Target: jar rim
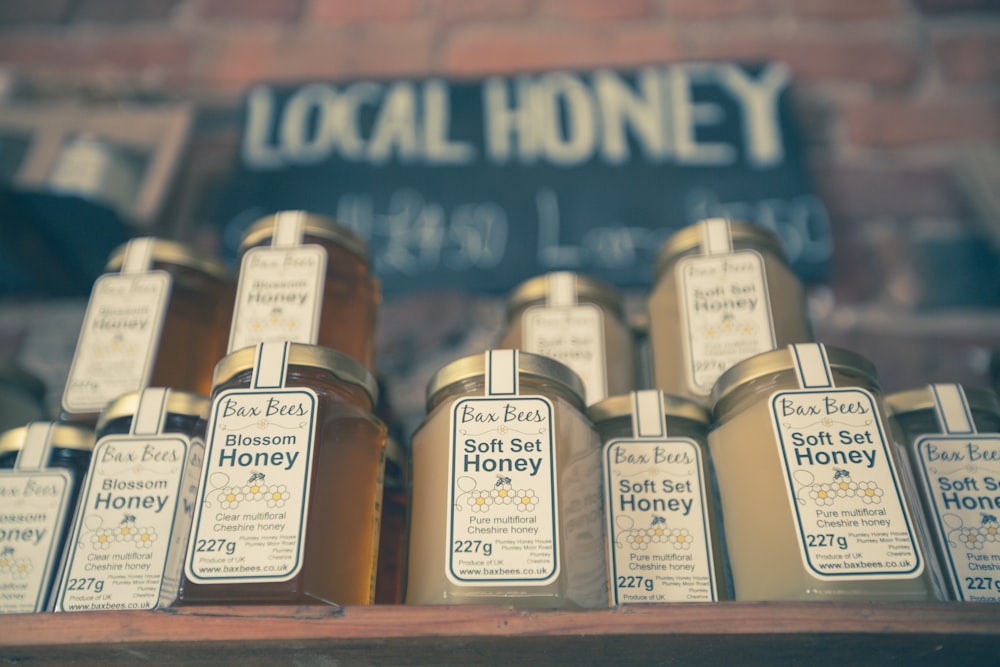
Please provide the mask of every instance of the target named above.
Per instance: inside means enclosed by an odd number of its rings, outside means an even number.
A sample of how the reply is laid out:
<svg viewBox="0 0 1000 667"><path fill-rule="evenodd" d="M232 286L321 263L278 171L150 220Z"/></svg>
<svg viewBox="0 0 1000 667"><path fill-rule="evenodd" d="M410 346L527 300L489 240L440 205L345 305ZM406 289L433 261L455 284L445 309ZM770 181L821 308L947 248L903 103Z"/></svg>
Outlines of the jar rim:
<svg viewBox="0 0 1000 667"><path fill-rule="evenodd" d="M532 304L546 301L549 291L550 277L558 273L565 273L571 275L574 280L574 293L579 301L587 303L595 303L606 307L621 316L623 312L621 296L617 289L608 283L592 277L573 272L550 272L527 279L516 286L508 296L508 314Z"/></svg>
<svg viewBox="0 0 1000 667"><path fill-rule="evenodd" d="M179 390L167 389L165 409L167 413L207 419L210 407L210 399L203 395ZM95 429L99 432L110 422L121 417L133 417L138 410L142 390L122 395L110 402L102 411L98 419Z"/></svg>
<svg viewBox="0 0 1000 667"><path fill-rule="evenodd" d="M85 427L62 423L54 423L51 439L53 447L83 451L92 451L95 444L95 435L93 430ZM23 446L24 440L27 435L28 424L10 429L0 434L0 454L19 451Z"/></svg>
<svg viewBox="0 0 1000 667"><path fill-rule="evenodd" d="M790 345L755 355L736 364L725 371L718 377L711 391L710 399L716 419L723 411L720 404L736 390L748 383L780 372L791 371L795 368L795 358ZM877 385L877 373L873 363L859 354L839 347L824 345L829 366L834 370L849 371L862 375Z"/></svg>
<svg viewBox="0 0 1000 667"><path fill-rule="evenodd" d="M577 403L580 410L584 409L585 386L579 375L566 365L550 357L518 350L517 374L555 382L566 389ZM451 362L440 368L429 380L426 387L425 398L427 410L431 409L436 403L441 392L456 384L485 376L487 351L462 357Z"/></svg>
<svg viewBox="0 0 1000 667"><path fill-rule="evenodd" d="M373 406L378 402L378 388L376 378L359 362L345 353L326 347L301 343L288 342L288 352L287 363L288 367L297 366L315 368L329 372L344 382L355 385L365 391ZM230 380L237 374L253 369L257 358L257 345L252 345L230 353L217 363L213 375L213 388Z"/></svg>
<svg viewBox="0 0 1000 667"><path fill-rule="evenodd" d="M152 241L151 248L151 259L161 263L178 265L197 270L223 282L232 282L232 273L227 265L222 260L197 250L183 243L159 238L147 237ZM117 272L121 269L127 247L129 242L125 242L112 250L105 264L105 273Z"/></svg>
<svg viewBox="0 0 1000 667"><path fill-rule="evenodd" d="M711 420L709 411L703 406L691 399L684 397L660 392L663 414L669 418L682 418L707 426ZM587 414L591 421L595 424L614 419L631 416L633 409L632 394L623 394L609 397L587 408Z"/></svg>
<svg viewBox="0 0 1000 667"><path fill-rule="evenodd" d="M701 224L723 220L728 222L734 250L753 249L760 250L776 256L783 262L787 261L783 245L779 237L773 232L757 224L742 220L723 218L709 218L697 222L677 230L666 239L657 253L654 268L654 275L657 280L672 261L682 255L700 248L702 244Z"/></svg>
<svg viewBox="0 0 1000 667"><path fill-rule="evenodd" d="M927 386L894 392L885 396L884 400L889 411L896 416L900 416L926 410L935 410L936 404L931 384ZM970 408L994 414L1000 415L1000 402L993 391L986 389L968 387L958 384L962 389Z"/></svg>
<svg viewBox="0 0 1000 667"><path fill-rule="evenodd" d="M251 247L261 245L272 238L274 233L274 223L281 217L292 216L300 218L302 225L302 233L336 243L368 264L370 260L370 254L367 244L360 236L331 217L303 210L286 210L273 213L260 218L251 223L244 232L240 242L238 251L241 255Z"/></svg>

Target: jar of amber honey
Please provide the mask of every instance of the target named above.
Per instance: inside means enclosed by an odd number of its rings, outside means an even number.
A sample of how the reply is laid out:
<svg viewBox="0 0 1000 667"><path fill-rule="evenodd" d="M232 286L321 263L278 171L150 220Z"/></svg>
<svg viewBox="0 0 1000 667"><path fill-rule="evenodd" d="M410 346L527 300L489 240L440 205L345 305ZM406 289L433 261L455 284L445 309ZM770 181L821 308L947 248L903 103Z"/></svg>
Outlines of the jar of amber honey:
<svg viewBox="0 0 1000 667"><path fill-rule="evenodd" d="M517 349L554 358L574 370L584 380L586 403L593 404L612 394L621 394L635 389L635 352L633 336L625 321L620 295L613 287L598 280L570 272L552 272L523 282L513 290L508 301L507 321L498 344L499 348Z"/></svg>
<svg viewBox="0 0 1000 667"><path fill-rule="evenodd" d="M803 286L788 266L780 240L768 230L750 223L714 218L683 228L669 237L659 251L655 267L656 281L648 300L649 330L655 387L670 395L685 396L709 405L709 395L716 379L729 367L751 356L790 344L812 342L812 334L807 313Z"/></svg>
<svg viewBox="0 0 1000 667"><path fill-rule="evenodd" d="M379 536L386 434L385 426L372 414L378 391L374 377L356 360L331 348L287 342L266 342L227 355L216 367L204 465L179 600L185 603L367 604L373 602Z"/></svg>
<svg viewBox="0 0 1000 667"><path fill-rule="evenodd" d="M52 608L58 612L111 609L151 609L170 606L176 600L204 452L204 437L209 401L205 396L162 388L148 388L122 396L108 404L97 423L97 440L67 551L61 583Z"/></svg>
<svg viewBox="0 0 1000 667"><path fill-rule="evenodd" d="M428 414L412 439L412 501L406 603L411 604L501 603L521 607L602 607L608 605L601 506L599 444L595 430L583 413L583 386L579 376L565 365L548 357L512 350L493 350L454 361L435 373L427 387Z"/></svg>
<svg viewBox="0 0 1000 667"><path fill-rule="evenodd" d="M5 536L0 553L0 613L23 613L43 611L48 609L76 506L81 485L86 474L94 444L93 430L50 422L33 422L24 426L9 430L0 435L0 497L3 501L0 517L0 532Z"/></svg>
<svg viewBox="0 0 1000 667"><path fill-rule="evenodd" d="M224 356L233 299L233 285L228 267L219 260L181 243L153 238L138 238L130 241L112 252L103 275L94 283L62 398L63 418L68 421L95 423L101 410L113 399L149 386L165 387L206 395L211 391L212 368Z"/></svg>
<svg viewBox="0 0 1000 667"><path fill-rule="evenodd" d="M282 340L328 347L354 358L370 371L374 371L376 314L380 296L380 287L371 270L368 248L363 239L331 218L301 211L284 211L260 219L247 229L240 244L241 265L229 344L229 352L264 341Z"/></svg>

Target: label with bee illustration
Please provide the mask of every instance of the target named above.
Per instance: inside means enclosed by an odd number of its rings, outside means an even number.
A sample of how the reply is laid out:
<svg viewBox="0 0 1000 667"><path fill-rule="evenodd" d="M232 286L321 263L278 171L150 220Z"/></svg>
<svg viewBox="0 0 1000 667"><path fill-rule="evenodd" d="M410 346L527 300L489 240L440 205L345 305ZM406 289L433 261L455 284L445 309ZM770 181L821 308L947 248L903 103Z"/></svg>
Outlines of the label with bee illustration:
<svg viewBox="0 0 1000 667"><path fill-rule="evenodd" d="M480 585L494 583L526 585L544 585L556 580L560 570L557 514L557 492L554 453L553 404L543 396L512 396L508 397L467 398L457 401L452 407L449 476L448 538L446 564L447 578L457 585Z"/></svg>
<svg viewBox="0 0 1000 667"><path fill-rule="evenodd" d="M755 251L744 250L713 255L683 257L677 264L678 289L687 375L690 388L697 394L708 394L717 378L731 366L751 356L774 348L775 342L763 257Z"/></svg>
<svg viewBox="0 0 1000 667"><path fill-rule="evenodd" d="M924 565L873 394L861 388L832 388L828 389L779 391L772 395L770 403L772 421L805 567L814 577L831 579L896 578L914 578L922 573Z"/></svg>
<svg viewBox="0 0 1000 667"><path fill-rule="evenodd" d="M671 438L662 440L645 439L639 440L622 439L609 441L603 449L609 566L612 578L611 595L613 604L660 602L715 601L718 597L702 456L698 444L687 438Z"/></svg>
<svg viewBox="0 0 1000 667"><path fill-rule="evenodd" d="M96 444L67 551L64 569L54 607L58 611L121 609L153 609L159 605L164 578L170 567L169 580L176 580L180 571L204 449L203 441L178 434L147 437L113 435L103 438Z"/></svg>
<svg viewBox="0 0 1000 667"><path fill-rule="evenodd" d="M0 569L0 613L28 613L44 611L51 581L56 564L72 481L69 471L56 469L38 471L0 470Z"/></svg>
<svg viewBox="0 0 1000 667"><path fill-rule="evenodd" d="M1000 602L1000 460L1000 434L974 434L960 435L927 435L915 441L917 475L930 505L932 524L946 575L957 600Z"/></svg>
<svg viewBox="0 0 1000 667"><path fill-rule="evenodd" d="M309 244L286 247L255 247L248 250L242 258L229 343L230 352L265 341L288 341L316 345L322 307L327 258L326 252L321 246Z"/></svg>
<svg viewBox="0 0 1000 667"><path fill-rule="evenodd" d="M150 271L142 273L105 274L95 281L86 311L62 399L63 408L70 413L98 412L109 402L124 394L139 390L148 385L155 359L171 287L171 275L162 271Z"/></svg>

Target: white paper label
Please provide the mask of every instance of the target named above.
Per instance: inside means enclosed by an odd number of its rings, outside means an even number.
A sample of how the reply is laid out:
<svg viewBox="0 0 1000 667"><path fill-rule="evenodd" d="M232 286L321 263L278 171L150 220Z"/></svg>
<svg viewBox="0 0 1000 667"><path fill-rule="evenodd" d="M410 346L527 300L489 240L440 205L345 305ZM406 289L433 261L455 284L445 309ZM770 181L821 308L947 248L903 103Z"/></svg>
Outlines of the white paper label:
<svg viewBox="0 0 1000 667"><path fill-rule="evenodd" d="M263 390L237 389L224 391L214 398L208 431L208 449L187 557L186 573L191 582L207 584L287 581L301 570L305 540L317 397L309 388Z"/></svg>
<svg viewBox="0 0 1000 667"><path fill-rule="evenodd" d="M0 613L29 613L43 611L54 568L58 565L55 561L66 515L72 481L71 474L67 470L51 469L43 471L0 471Z"/></svg>
<svg viewBox="0 0 1000 667"><path fill-rule="evenodd" d="M772 421L785 473L785 479L805 567L814 577L826 579L913 579L923 571L924 563L913 533L912 522L903 500L896 471L891 458L875 401L870 392L855 388L781 391L773 395L770 402Z"/></svg>
<svg viewBox="0 0 1000 667"><path fill-rule="evenodd" d="M316 244L287 247L257 247L249 249L242 258L229 345L230 352L265 341L287 341L310 344L317 344L324 289L327 257L324 249Z"/></svg>
<svg viewBox="0 0 1000 667"><path fill-rule="evenodd" d="M177 521L188 519L193 499L184 484L192 442L184 435L170 434L150 437L108 436L97 442L67 552L66 563L55 607L57 611L120 609L152 609L158 606L169 551Z"/></svg>
<svg viewBox="0 0 1000 667"><path fill-rule="evenodd" d="M452 406L449 469L448 539L446 562L447 578L456 585L510 584L525 585L545 585L555 580L559 573L556 475L552 403L542 395L461 399Z"/></svg>
<svg viewBox="0 0 1000 667"><path fill-rule="evenodd" d="M684 438L671 438L662 440L612 440L604 446L605 487L612 577L611 588L613 604L661 602L712 601L717 599L706 491L702 482L705 477L699 447L694 441Z"/></svg>
<svg viewBox="0 0 1000 667"><path fill-rule="evenodd" d="M587 404L592 404L605 398L607 394L603 312L594 304L581 304L573 306L552 307L548 306L534 306L525 310L523 317L523 328L524 350L556 359L575 371L585 382Z"/></svg>
<svg viewBox="0 0 1000 667"><path fill-rule="evenodd" d="M62 402L64 409L70 412L93 412L101 410L107 403L124 394L147 387L155 358L171 286L170 275L159 270L145 273L105 274L95 281L68 376Z"/></svg>
<svg viewBox="0 0 1000 667"><path fill-rule="evenodd" d="M683 257L677 264L679 296L688 384L695 393L708 394L719 375L735 364L753 355L773 349L775 342L763 258L755 251L746 250L720 255Z"/></svg>
<svg viewBox="0 0 1000 667"><path fill-rule="evenodd" d="M916 440L918 476L930 501L935 534L945 559L942 564L960 600L1000 602L1000 461L1000 435L994 434L974 435L929 435Z"/></svg>

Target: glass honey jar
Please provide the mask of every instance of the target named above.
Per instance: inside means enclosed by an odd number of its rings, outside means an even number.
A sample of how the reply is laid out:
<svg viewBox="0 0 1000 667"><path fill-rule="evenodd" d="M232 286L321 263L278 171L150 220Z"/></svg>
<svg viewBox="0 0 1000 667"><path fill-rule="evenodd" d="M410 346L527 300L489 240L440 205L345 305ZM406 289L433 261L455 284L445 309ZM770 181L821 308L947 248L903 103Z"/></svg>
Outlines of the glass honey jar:
<svg viewBox="0 0 1000 667"><path fill-rule="evenodd" d="M225 354L233 297L233 282L227 266L219 260L178 242L146 237L131 240L111 253L105 272L94 284L62 397L63 420L94 424L103 408L113 399L149 386L164 387L206 395L211 391L212 369Z"/></svg>
<svg viewBox="0 0 1000 667"><path fill-rule="evenodd" d="M493 350L455 360L438 371L427 385L427 415L411 440L412 487L406 604L500 603L521 607L602 607L608 604L601 505L599 444L596 432L583 413L583 386L578 374L552 358L514 350Z"/></svg>
<svg viewBox="0 0 1000 667"><path fill-rule="evenodd" d="M0 497L4 498L0 511L0 592L0 613L27 613L48 610L79 495L81 485L86 474L94 444L94 433L90 429L51 422L33 422L4 432L0 437Z"/></svg>
<svg viewBox="0 0 1000 667"><path fill-rule="evenodd" d="M720 499L725 541L735 600L820 600L824 599L925 600L936 597L936 587L922 549L923 533L904 491L897 456L887 431L881 390L873 365L861 356L842 349L815 344L799 344L756 355L733 366L720 376L713 390L715 426L707 436Z"/></svg>
<svg viewBox="0 0 1000 667"><path fill-rule="evenodd" d="M587 409L603 443L602 464L607 540L610 602L612 606L635 603L714 601L728 598L714 489L706 439L711 416L705 408L687 398L669 396L657 390L645 390L608 398Z"/></svg>
<svg viewBox="0 0 1000 667"><path fill-rule="evenodd" d="M206 461L199 490L180 595L181 603L369 604L374 598L386 437L385 425L372 414L378 391L374 377L356 360L331 348L287 342L265 342L227 355L216 367L207 439Z"/></svg>
<svg viewBox="0 0 1000 667"><path fill-rule="evenodd" d="M283 211L260 219L247 228L241 242L239 280L228 348L230 352L265 341L282 340L329 347L353 358L374 373L376 315L381 296L379 283L372 273L368 248L363 239L331 218L301 211Z"/></svg>
<svg viewBox="0 0 1000 667"><path fill-rule="evenodd" d="M953 384L932 384L924 387L893 393L886 397L891 425L897 427L907 461L912 471L921 507L930 526L931 552L937 554L949 600L1000 602L1000 523L997 518L1000 514L1000 404L994 391Z"/></svg>
<svg viewBox="0 0 1000 667"><path fill-rule="evenodd" d="M635 389L635 348L632 333L625 321L620 295L612 286L592 278L570 272L553 272L524 281L509 295L507 320L498 343L499 348L516 349L553 358L567 365L583 379L587 404L594 404L609 395L622 394Z"/></svg>
<svg viewBox="0 0 1000 667"><path fill-rule="evenodd" d="M117 609L152 609L171 606L176 600L204 455L204 437L209 400L206 396L163 388L148 388L125 395L107 404L96 425L97 439L66 554L60 585L52 606L55 611L76 611Z"/></svg>
<svg viewBox="0 0 1000 667"><path fill-rule="evenodd" d="M806 307L804 288L787 264L780 240L764 228L744 222L714 217L676 231L660 248L655 265L655 285L648 299L649 331L655 387L670 395L685 396L709 405L709 395L717 378L732 365L751 356L790 344L811 342L813 338Z"/></svg>

